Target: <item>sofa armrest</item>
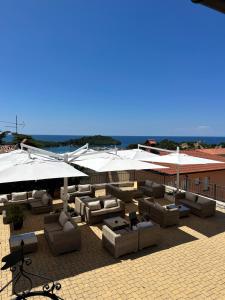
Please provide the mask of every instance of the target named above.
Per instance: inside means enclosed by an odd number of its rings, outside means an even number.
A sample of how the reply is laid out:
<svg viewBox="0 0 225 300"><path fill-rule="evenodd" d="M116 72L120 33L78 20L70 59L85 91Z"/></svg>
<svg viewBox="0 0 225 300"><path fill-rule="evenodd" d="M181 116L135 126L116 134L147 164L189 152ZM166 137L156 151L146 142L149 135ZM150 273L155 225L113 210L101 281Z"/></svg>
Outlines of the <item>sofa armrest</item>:
<svg viewBox="0 0 225 300"><path fill-rule="evenodd" d="M58 222L60 214L61 213L53 213L55 214L50 214L46 216L44 216L44 224L50 224L48 223Z"/></svg>
<svg viewBox="0 0 225 300"><path fill-rule="evenodd" d="M118 207L120 207L120 208L125 210L125 205L124 201L120 200L122 199L117 199Z"/></svg>
<svg viewBox="0 0 225 300"><path fill-rule="evenodd" d="M109 228L108 226L104 225L102 227L102 235L109 241L113 244L115 244L115 240L118 235Z"/></svg>

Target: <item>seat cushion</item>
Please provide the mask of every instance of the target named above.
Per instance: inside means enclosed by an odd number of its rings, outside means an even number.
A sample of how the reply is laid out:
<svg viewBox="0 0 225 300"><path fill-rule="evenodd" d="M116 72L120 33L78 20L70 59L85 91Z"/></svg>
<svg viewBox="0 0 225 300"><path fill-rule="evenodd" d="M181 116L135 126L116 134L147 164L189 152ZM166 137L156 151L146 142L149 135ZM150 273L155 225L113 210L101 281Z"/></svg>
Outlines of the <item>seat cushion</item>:
<svg viewBox="0 0 225 300"><path fill-rule="evenodd" d="M195 202L185 199L181 199L180 202L185 205L189 207L191 207L195 208L199 210L201 209L201 205L199 203Z"/></svg>
<svg viewBox="0 0 225 300"><path fill-rule="evenodd" d="M141 222L137 224L137 228L146 228L150 227L154 225L151 221L145 221Z"/></svg>
<svg viewBox="0 0 225 300"><path fill-rule="evenodd" d="M61 231L62 229L62 228L59 223L54 222L52 223L45 224L44 228L44 232L45 231L48 233L52 232Z"/></svg>
<svg viewBox="0 0 225 300"><path fill-rule="evenodd" d="M27 200L27 192L20 192L16 193L12 193L12 201L14 201Z"/></svg>
<svg viewBox="0 0 225 300"><path fill-rule="evenodd" d="M108 209L104 208L99 210L93 211L90 213L94 216L102 215L115 212L122 210L121 209L118 205L117 207L107 208Z"/></svg>
<svg viewBox="0 0 225 300"><path fill-rule="evenodd" d="M41 200L38 200L30 202L31 207L34 208L38 208L43 206L43 204Z"/></svg>
<svg viewBox="0 0 225 300"><path fill-rule="evenodd" d="M63 227L65 223L69 220L68 216L66 215L64 211L63 210L60 214L59 219L59 224Z"/></svg>

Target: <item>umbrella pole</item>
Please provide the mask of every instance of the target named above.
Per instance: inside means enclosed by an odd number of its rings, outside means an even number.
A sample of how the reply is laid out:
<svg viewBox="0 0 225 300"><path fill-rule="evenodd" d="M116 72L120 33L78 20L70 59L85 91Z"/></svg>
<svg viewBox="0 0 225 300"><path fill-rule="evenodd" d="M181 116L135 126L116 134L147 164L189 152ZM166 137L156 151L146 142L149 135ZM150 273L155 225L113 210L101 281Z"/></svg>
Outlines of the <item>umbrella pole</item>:
<svg viewBox="0 0 225 300"><path fill-rule="evenodd" d="M64 197L63 202L63 208L64 212L67 212L68 202L67 196L68 192L68 178L64 178L64 190L63 199Z"/></svg>
<svg viewBox="0 0 225 300"><path fill-rule="evenodd" d="M68 178L65 177L64 180L64 188L63 199L64 197L63 202L63 208L64 212L67 212L68 208L68 200L67 196L68 192ZM65 154L64 157L64 162L68 163L68 154Z"/></svg>
<svg viewBox="0 0 225 300"><path fill-rule="evenodd" d="M176 178L177 184L176 183L177 187L177 192L179 192L180 182L180 174L179 159L179 154L180 156L179 151L179 147L177 147L177 156L178 160L177 167L177 180Z"/></svg>

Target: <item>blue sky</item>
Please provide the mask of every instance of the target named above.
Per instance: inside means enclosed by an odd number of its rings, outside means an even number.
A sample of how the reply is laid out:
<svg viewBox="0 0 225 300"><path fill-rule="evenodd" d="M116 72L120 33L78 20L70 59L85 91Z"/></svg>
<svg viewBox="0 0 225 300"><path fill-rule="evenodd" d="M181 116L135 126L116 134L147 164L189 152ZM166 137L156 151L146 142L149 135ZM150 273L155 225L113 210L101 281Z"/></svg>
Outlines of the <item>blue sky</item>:
<svg viewBox="0 0 225 300"><path fill-rule="evenodd" d="M224 116L225 106L225 19L224 15L199 5L194 5L188 0L155 1L151 0L108 0L9 0L0 2L0 120L12 121L16 114L27 124L22 132L36 134L97 134L120 135L200 135L225 136L225 120Z"/></svg>

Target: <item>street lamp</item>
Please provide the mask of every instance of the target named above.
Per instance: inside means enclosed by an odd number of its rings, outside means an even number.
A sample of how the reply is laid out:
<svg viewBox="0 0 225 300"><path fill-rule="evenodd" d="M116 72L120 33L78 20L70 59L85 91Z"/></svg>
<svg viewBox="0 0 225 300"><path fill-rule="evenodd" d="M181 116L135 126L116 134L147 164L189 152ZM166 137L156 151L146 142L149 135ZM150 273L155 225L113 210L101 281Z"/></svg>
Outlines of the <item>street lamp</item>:
<svg viewBox="0 0 225 300"><path fill-rule="evenodd" d="M193 3L196 3L204 5L216 10L221 11L219 12L225 13L225 0L192 0Z"/></svg>

